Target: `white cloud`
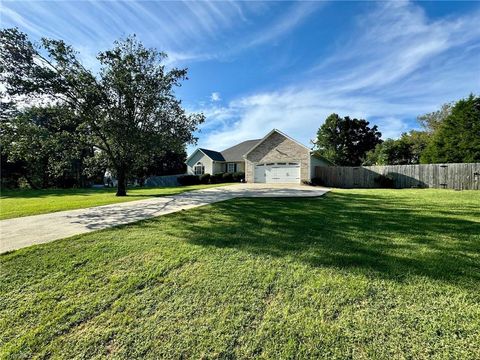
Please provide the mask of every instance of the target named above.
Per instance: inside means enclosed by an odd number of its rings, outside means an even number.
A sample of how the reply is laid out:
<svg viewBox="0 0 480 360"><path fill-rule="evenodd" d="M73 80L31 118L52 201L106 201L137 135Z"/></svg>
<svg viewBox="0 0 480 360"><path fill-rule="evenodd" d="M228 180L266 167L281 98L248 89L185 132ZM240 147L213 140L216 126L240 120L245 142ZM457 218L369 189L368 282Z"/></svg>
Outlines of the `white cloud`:
<svg viewBox="0 0 480 360"><path fill-rule="evenodd" d="M217 102L221 100L221 97L219 92L213 92L210 97L210 100L213 102Z"/></svg>
<svg viewBox="0 0 480 360"><path fill-rule="evenodd" d="M268 43L276 39L289 32L303 22L307 17L312 15L319 7L324 5L326 3L318 2L300 2L293 5L286 14L269 27L265 29L260 33L256 34L251 40L244 44L245 47L250 47Z"/></svg>
<svg viewBox="0 0 480 360"><path fill-rule="evenodd" d="M273 128L279 128L298 140L308 145L325 118L333 112L346 116L365 118L380 128L384 138L395 137L417 125L413 121L418 115L437 109L443 103L454 100L480 90L479 47L474 45L480 40L480 13L473 13L463 17L432 21L427 18L421 8L409 3L382 3L370 15L361 17L355 37L328 59L305 75L304 80L272 92L256 93L237 98L224 107L210 107L207 112L207 120L200 141L200 145L216 149L222 149L241 141L261 137Z"/></svg>

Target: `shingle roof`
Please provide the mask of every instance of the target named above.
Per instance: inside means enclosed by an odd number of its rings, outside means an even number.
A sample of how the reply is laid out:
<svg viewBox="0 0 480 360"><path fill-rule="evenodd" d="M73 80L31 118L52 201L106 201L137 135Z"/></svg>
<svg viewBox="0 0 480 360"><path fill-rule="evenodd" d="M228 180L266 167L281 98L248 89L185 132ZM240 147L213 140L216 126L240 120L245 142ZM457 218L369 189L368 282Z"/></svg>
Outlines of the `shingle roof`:
<svg viewBox="0 0 480 360"><path fill-rule="evenodd" d="M225 161L225 160L221 153L216 151L211 150L202 148L199 148L202 152L213 160L216 161Z"/></svg>
<svg viewBox="0 0 480 360"><path fill-rule="evenodd" d="M240 143L234 146L221 151L221 154L225 160L223 160L229 162L244 161L243 156L246 153L262 139L255 139L253 140L248 140Z"/></svg>

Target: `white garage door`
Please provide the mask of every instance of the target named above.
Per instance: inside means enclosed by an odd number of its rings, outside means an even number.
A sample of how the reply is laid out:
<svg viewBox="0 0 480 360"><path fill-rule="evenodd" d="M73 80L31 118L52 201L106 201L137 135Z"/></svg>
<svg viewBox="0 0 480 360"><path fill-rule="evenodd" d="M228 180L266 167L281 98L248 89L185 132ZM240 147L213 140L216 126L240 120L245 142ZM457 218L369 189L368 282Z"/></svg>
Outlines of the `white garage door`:
<svg viewBox="0 0 480 360"><path fill-rule="evenodd" d="M259 183L300 183L300 167L299 163L289 162L291 163L273 163L259 164L255 165L254 182Z"/></svg>

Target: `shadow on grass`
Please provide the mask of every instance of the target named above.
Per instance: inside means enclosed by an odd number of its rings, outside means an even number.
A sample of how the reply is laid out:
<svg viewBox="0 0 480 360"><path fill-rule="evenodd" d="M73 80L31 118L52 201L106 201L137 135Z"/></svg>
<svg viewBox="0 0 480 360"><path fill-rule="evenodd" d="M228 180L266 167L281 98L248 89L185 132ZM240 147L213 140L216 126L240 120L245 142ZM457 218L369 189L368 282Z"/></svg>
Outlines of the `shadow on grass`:
<svg viewBox="0 0 480 360"><path fill-rule="evenodd" d="M1 190L1 199L16 198L25 198L30 199L49 197L58 197L78 195L88 196L102 194L110 194L114 197L117 190L116 188L72 188L68 189L44 189L34 190L30 189L20 190ZM182 186L149 187L132 187L127 189L127 198L129 197L142 198L161 197L189 191L202 189L200 187L190 186ZM215 186L222 186L225 184L219 184ZM159 193L155 193L156 189ZM224 185L231 185L232 183Z"/></svg>
<svg viewBox="0 0 480 360"><path fill-rule="evenodd" d="M451 212L457 217L449 216L447 209L440 209L434 204L419 204L413 200L392 199L374 194L331 193L322 198L304 199L238 199L217 204L205 213L209 222L198 222L200 210L182 213L183 237L195 244L220 248L235 248L260 256L287 257L314 267L331 267L361 271L400 281L413 274L464 285L469 287L480 282L480 236L480 226L478 222L458 218L457 212ZM149 221L142 224L149 227Z"/></svg>
<svg viewBox="0 0 480 360"><path fill-rule="evenodd" d="M74 189L55 189L25 190L2 190L1 195L1 199L14 198L39 198L57 196L85 195L86 196L98 194L105 194L112 193L113 196L117 190L113 188L76 188Z"/></svg>
<svg viewBox="0 0 480 360"><path fill-rule="evenodd" d="M196 207L212 203L228 200L233 198L250 197L274 197L292 196L292 193L297 196L312 196L312 190L298 189L294 190L290 189L270 189L266 188L262 189L247 190L243 189L225 189L219 188L209 192L197 191L188 191L193 189L188 189L184 192L175 192L171 194L166 194L160 199L144 202L134 204L126 202L122 204L112 204L84 209L80 212L75 212L65 215L67 223L80 224L89 229L96 230L118 225L130 223L171 212L175 212L185 208ZM323 191L313 193L316 194L323 193Z"/></svg>
<svg viewBox="0 0 480 360"><path fill-rule="evenodd" d="M88 196L100 194L111 194L115 197L116 188L73 188L71 189L51 189L29 190L2 190L1 195L1 199L14 198L31 198L56 197L79 195ZM156 194L155 193L149 194L137 194L136 191L159 189L159 191L175 188L173 187L142 187L140 188L136 187L127 189L127 197L160 197L166 195L162 193Z"/></svg>

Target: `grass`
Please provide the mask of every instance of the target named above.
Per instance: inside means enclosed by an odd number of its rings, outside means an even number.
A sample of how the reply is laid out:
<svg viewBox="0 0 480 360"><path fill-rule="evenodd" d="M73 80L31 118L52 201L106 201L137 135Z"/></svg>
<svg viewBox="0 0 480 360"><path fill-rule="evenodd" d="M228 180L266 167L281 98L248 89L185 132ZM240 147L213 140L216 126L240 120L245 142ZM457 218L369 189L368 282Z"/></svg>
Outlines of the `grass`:
<svg viewBox="0 0 480 360"><path fill-rule="evenodd" d="M23 249L1 256L0 358L184 358L235 358L414 359L480 359L480 192L439 190L336 190L322 198L302 199L236 199L137 223Z"/></svg>
<svg viewBox="0 0 480 360"><path fill-rule="evenodd" d="M151 197L165 196L177 194L187 191L225 185L226 184L219 185L200 185L169 187L135 188L129 189L126 197L115 197L116 189L111 188L91 189L67 189L33 190L2 190L0 201L0 219L6 219L32 215L84 208L143 199Z"/></svg>

